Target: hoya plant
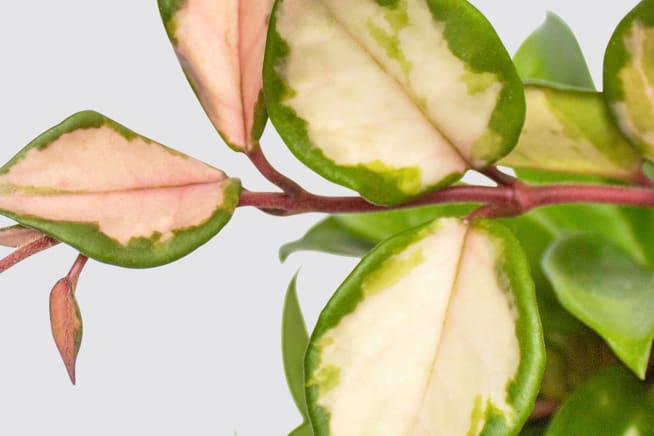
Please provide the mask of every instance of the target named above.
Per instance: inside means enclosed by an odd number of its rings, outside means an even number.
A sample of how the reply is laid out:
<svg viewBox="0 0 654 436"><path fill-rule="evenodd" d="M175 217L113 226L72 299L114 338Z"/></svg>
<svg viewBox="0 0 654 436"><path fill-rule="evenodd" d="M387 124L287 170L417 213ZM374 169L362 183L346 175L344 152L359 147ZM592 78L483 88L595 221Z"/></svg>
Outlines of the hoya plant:
<svg viewBox="0 0 654 436"><path fill-rule="evenodd" d="M283 366L292 399L303 420L288 435L654 435L654 392L649 375L654 327L654 181L654 0L643 0L618 23L605 52L602 84L596 87L571 28L551 13L511 57L489 20L467 0L158 0L163 27L191 88L222 142L249 162L276 190L251 189L248 179L149 138L157 132L135 132L119 120L91 110L74 113L33 139L0 169L0 213L16 223L0 230L0 244L9 248L0 262L0 273L60 243L80 254L52 283L49 304L51 333L72 384L76 383L76 362L82 341L82 311L76 297L86 265L96 262L135 270L163 266L181 259L217 236L242 209L257 209L274 220L311 212L325 214L317 223L278 250L281 263L296 252L309 250L361 259L326 303L311 331L307 330L294 276L287 289L265 290L284 297L281 338ZM291 152L309 170L353 193L340 196L318 194L267 159L261 134L269 122ZM257 229L250 229L233 250L256 250ZM213 266L216 288L231 259L225 257ZM475 182L462 176L476 173L492 183ZM263 274L257 265L250 265L251 274Z"/></svg>

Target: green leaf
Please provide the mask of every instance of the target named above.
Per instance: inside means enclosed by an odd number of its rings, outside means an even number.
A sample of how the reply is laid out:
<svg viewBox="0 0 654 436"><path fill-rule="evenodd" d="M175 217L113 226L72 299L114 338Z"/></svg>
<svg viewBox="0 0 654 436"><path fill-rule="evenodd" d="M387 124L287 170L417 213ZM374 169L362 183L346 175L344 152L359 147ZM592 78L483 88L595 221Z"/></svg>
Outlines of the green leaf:
<svg viewBox="0 0 654 436"><path fill-rule="evenodd" d="M544 23L529 36L514 55L514 62L519 75L525 84L544 84L563 89L577 89L594 91L595 87L582 51L573 33L566 23L554 13L549 12Z"/></svg>
<svg viewBox="0 0 654 436"><path fill-rule="evenodd" d="M304 250L311 250L346 256L360 257L364 255L378 243L387 238L401 232L425 223L438 217L455 216L465 216L476 206L467 204L452 204L434 205L412 208L370 213L332 215L316 224L300 239L284 245L280 250L280 260L285 261L288 256L294 252Z"/></svg>
<svg viewBox="0 0 654 436"><path fill-rule="evenodd" d="M450 218L435 221L384 241L365 257L336 292L321 314L311 338L305 361L308 405L316 435L394 434L435 433L451 435L468 434L516 434L528 416L537 394L544 361L544 352L533 287L526 260L516 240L503 226L487 221L468 222Z"/></svg>
<svg viewBox="0 0 654 436"><path fill-rule="evenodd" d="M610 110L617 124L622 131L641 151L648 160L654 160L654 96L652 90L654 86L654 0L643 0L620 22L611 38L604 58L604 93Z"/></svg>
<svg viewBox="0 0 654 436"><path fill-rule="evenodd" d="M619 358L640 377L644 378L654 337L654 273L638 263L611 241L594 234L575 234L562 237L557 240L543 258L543 268L562 304L573 314L603 337Z"/></svg>
<svg viewBox="0 0 654 436"><path fill-rule="evenodd" d="M214 126L229 146L237 151L249 152L257 146L267 118L262 93L262 68L268 20L274 0L203 1L199 0L158 0L159 7L166 30L186 75L193 89Z"/></svg>
<svg viewBox="0 0 654 436"><path fill-rule="evenodd" d="M323 252L345 256L360 257L369 251L376 244L368 239L360 236L345 224L340 222L337 216L331 216L319 222L307 231L303 237L295 241L285 244L280 248L279 253L280 260L284 262L293 252L306 250Z"/></svg>
<svg viewBox="0 0 654 436"><path fill-rule="evenodd" d="M606 369L576 391L563 405L552 421L546 434L548 436L579 436L650 435L654 434L654 396L651 387L639 382L632 375L622 368L615 367Z"/></svg>
<svg viewBox="0 0 654 436"><path fill-rule="evenodd" d="M563 90L539 86L527 86L525 90L527 105L527 114L524 128L516 147L510 154L500 161L500 164L515 168L599 176L630 181L637 179L640 175L642 160L639 153L622 135L613 122L601 94L594 92Z"/></svg>
<svg viewBox="0 0 654 436"><path fill-rule="evenodd" d="M295 429L290 433L289 432L289 436L314 436L313 430L312 429L310 423L306 422L301 425Z"/></svg>
<svg viewBox="0 0 654 436"><path fill-rule="evenodd" d="M524 120L524 97L521 83L509 56L496 33L483 15L465 0L350 0L345 4L336 0L279 0L273 12L264 65L264 87L271 120L290 149L303 163L326 178L355 190L372 202L387 205L398 204L456 181L469 168L481 168L506 155L515 145Z"/></svg>
<svg viewBox="0 0 654 436"><path fill-rule="evenodd" d="M131 267L150 267L173 261L187 254L213 237L231 217L240 195L240 182L201 162L142 137L96 112L87 111L76 114L41 135L28 145L0 170L0 213L77 248L83 254L104 262Z"/></svg>
<svg viewBox="0 0 654 436"><path fill-rule="evenodd" d="M297 297L296 284L297 274L290 283L285 297L282 324L282 349L284 368L288 385L294 400L300 412L305 420L308 420L308 415L304 389L304 357L309 339L305 323Z"/></svg>

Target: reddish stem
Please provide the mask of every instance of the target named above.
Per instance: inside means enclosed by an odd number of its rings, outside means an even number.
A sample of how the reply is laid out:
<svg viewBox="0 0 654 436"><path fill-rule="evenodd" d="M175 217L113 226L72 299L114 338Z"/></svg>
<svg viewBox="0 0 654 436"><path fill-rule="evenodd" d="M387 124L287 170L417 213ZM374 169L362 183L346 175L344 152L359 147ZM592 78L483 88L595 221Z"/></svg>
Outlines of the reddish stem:
<svg viewBox="0 0 654 436"><path fill-rule="evenodd" d="M0 260L0 273L1 273L25 259L33 255L49 248L59 243L60 242L48 236L44 236L23 246L22 246L4 258Z"/></svg>
<svg viewBox="0 0 654 436"><path fill-rule="evenodd" d="M73 290L75 289L81 273L88 260L88 257L82 254L79 254L66 277L71 281Z"/></svg>
<svg viewBox="0 0 654 436"><path fill-rule="evenodd" d="M442 189L401 205L390 207L374 205L359 197L326 197L306 193L300 198L294 198L282 193L263 193L244 191L241 196L239 206L253 206L258 208L271 210L289 215L310 212L341 213L356 212L368 212L392 209L398 209L430 204L472 202L504 205L503 214L517 215L528 211L533 208L553 204L576 203L601 203L631 206L654 206L654 188L577 184L541 185L531 186L516 182L509 186L486 187L476 186L455 186Z"/></svg>
<svg viewBox="0 0 654 436"><path fill-rule="evenodd" d="M557 401L549 400L538 400L535 405L535 406L530 415L529 421L536 421L548 418L552 416L558 409L560 405Z"/></svg>
<svg viewBox="0 0 654 436"><path fill-rule="evenodd" d="M497 167L491 166L478 171L479 172L497 183L499 185L509 185L513 184L517 179L501 171Z"/></svg>
<svg viewBox="0 0 654 436"><path fill-rule="evenodd" d="M276 170L268 160L264 154L260 146L257 146L247 154L247 156L261 174L269 181L274 184L291 197L300 197L305 191L301 186L291 179Z"/></svg>

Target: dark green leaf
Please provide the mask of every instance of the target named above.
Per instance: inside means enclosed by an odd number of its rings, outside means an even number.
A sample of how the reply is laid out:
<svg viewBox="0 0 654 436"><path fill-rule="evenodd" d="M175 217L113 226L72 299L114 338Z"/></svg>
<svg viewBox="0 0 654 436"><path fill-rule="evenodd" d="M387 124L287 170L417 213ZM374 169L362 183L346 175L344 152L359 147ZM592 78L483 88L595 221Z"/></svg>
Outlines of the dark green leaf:
<svg viewBox="0 0 654 436"><path fill-rule="evenodd" d="M573 314L603 337L619 358L640 377L644 377L654 336L654 273L644 267L611 241L596 234L576 234L559 238L543 257L543 268L562 304Z"/></svg>
<svg viewBox="0 0 654 436"><path fill-rule="evenodd" d="M434 205L415 208L369 213L334 215L321 221L313 227L299 240L286 244L280 248L280 258L283 262L293 252L303 250L311 250L346 256L360 257L373 248L375 244L395 234L428 222L438 217L453 216L463 216L469 213L475 206L471 204L449 204L447 205Z"/></svg>
<svg viewBox="0 0 654 436"><path fill-rule="evenodd" d="M284 303L284 307L282 323L282 347L284 368L288 385L294 400L300 412L306 421L308 418L304 382L304 356L309 340L306 327L297 296L296 287L297 274L291 282L288 288Z"/></svg>
<svg viewBox="0 0 654 436"><path fill-rule="evenodd" d="M559 88L596 90L581 49L572 31L561 18L550 12L542 25L525 40L514 56L514 62L519 75L525 83L545 84Z"/></svg>
<svg viewBox="0 0 654 436"><path fill-rule="evenodd" d="M654 434L654 405L652 388L641 383L625 370L617 367L605 369L594 378L579 388L563 405L552 421L546 436L615 436L619 435L630 436L648 436Z"/></svg>
<svg viewBox="0 0 654 436"><path fill-rule="evenodd" d="M314 434L310 424L307 422L305 422L290 433L289 432L289 436L314 436Z"/></svg>

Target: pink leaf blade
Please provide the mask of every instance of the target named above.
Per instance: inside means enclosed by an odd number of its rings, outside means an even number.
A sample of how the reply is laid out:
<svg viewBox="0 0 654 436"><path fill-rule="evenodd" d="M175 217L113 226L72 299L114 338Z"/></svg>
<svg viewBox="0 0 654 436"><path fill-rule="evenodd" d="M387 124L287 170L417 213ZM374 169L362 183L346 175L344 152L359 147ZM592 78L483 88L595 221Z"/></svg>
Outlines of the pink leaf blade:
<svg viewBox="0 0 654 436"><path fill-rule="evenodd" d="M24 227L19 225L12 226L0 229L0 245L13 248L18 248L35 241L43 236L43 234L36 230Z"/></svg>
<svg viewBox="0 0 654 436"><path fill-rule="evenodd" d="M237 151L248 152L256 147L266 118L262 97L263 80L262 71L268 23L274 0L227 0L218 2L214 0L159 0L159 7L167 32L186 75L211 122L229 146Z"/></svg>
<svg viewBox="0 0 654 436"><path fill-rule="evenodd" d="M81 345L82 335L82 322L79 308L74 296L74 286L70 278L66 277L59 280L51 291L50 298L50 315L52 334L73 386L76 382L75 366L78 353Z"/></svg>
<svg viewBox="0 0 654 436"><path fill-rule="evenodd" d="M109 263L131 267L150 267L170 262L187 254L213 237L230 218L238 202L240 182L225 175L222 171L138 135L98 113L88 111L74 115L36 139L0 170L0 213L74 247L87 256Z"/></svg>

